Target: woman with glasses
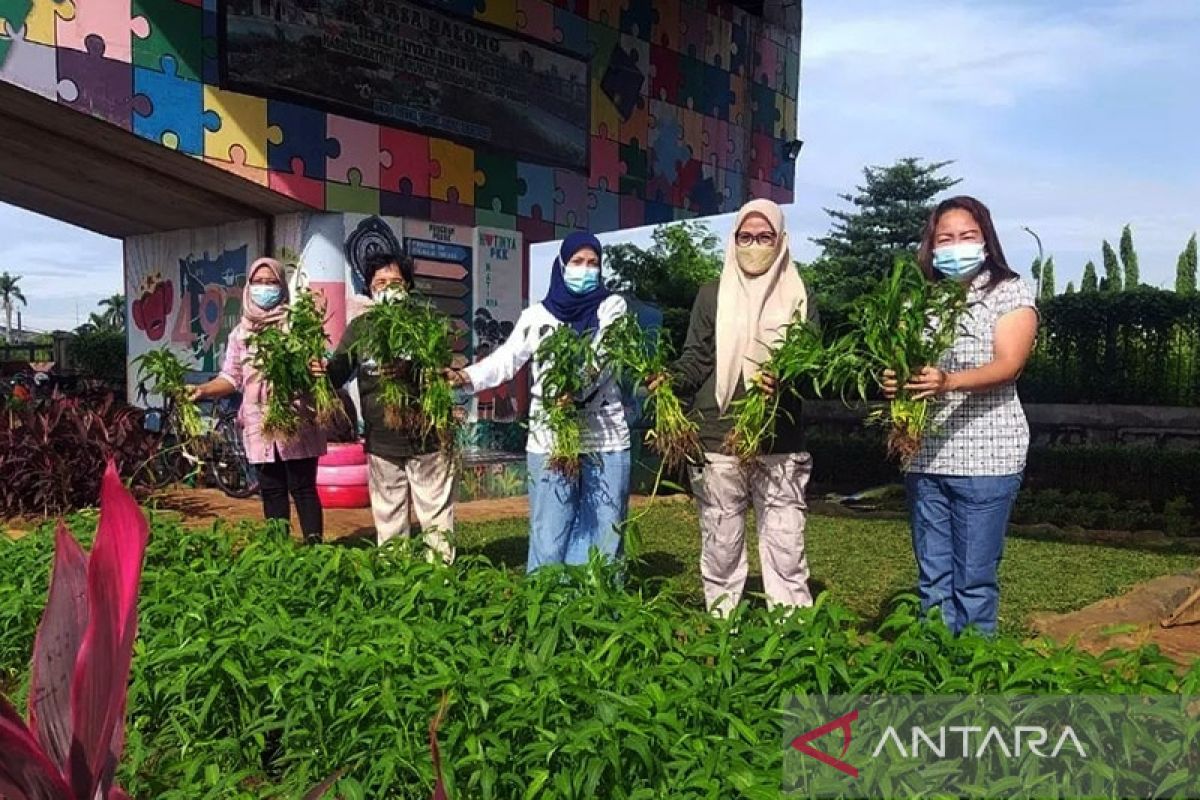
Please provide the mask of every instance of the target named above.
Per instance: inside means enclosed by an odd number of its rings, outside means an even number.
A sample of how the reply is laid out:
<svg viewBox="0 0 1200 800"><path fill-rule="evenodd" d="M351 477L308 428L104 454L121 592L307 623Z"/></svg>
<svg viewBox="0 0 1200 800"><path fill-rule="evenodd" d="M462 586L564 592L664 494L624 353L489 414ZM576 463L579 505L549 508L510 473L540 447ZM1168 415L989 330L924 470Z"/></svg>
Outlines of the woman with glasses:
<svg viewBox="0 0 1200 800"><path fill-rule="evenodd" d="M748 202L738 213L720 278L701 287L693 306L685 346L671 373L676 390L692 397L691 414L698 424L705 453L703 465L692 466L690 478L698 506L702 540L701 570L708 610L725 617L740 601L748 571L744 530L746 514L752 503L756 513L764 587L769 605L795 607L812 605L804 546L805 490L811 470L811 456L804 450L798 398L791 392L783 393L773 432L761 455L747 465L723 449L732 425L731 405L756 381L770 392L779 390L774 377L759 371L771 348L794 318L815 322L815 309L791 257L781 208L773 202L761 199Z"/></svg>

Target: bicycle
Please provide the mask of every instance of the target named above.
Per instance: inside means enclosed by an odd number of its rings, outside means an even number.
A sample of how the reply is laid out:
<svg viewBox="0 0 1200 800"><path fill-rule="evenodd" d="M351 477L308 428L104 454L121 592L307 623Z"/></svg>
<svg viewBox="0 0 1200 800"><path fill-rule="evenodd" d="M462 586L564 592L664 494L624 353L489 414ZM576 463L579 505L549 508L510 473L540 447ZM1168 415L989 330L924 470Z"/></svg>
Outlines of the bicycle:
<svg viewBox="0 0 1200 800"><path fill-rule="evenodd" d="M148 408L144 413L144 426L147 431L160 437L158 450L145 466L148 484L158 489L192 478L203 477L228 496L237 499L249 498L258 492L257 473L247 459L238 422L236 400L202 401L198 404L203 411L207 430L203 435L189 442L179 431L180 425L174 402L168 398L164 406Z"/></svg>

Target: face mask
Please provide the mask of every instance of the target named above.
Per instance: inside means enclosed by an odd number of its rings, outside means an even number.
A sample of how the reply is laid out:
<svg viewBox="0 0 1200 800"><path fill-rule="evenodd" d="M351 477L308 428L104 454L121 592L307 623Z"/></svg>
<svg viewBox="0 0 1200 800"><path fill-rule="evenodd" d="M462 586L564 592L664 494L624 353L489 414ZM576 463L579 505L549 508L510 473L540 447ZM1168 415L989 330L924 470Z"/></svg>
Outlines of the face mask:
<svg viewBox="0 0 1200 800"><path fill-rule="evenodd" d="M773 264L777 255L775 247L755 244L743 247L739 246L736 250L737 261L742 271L751 276L758 276L764 274Z"/></svg>
<svg viewBox="0 0 1200 800"><path fill-rule="evenodd" d="M584 294L598 288L600 283L600 270L597 268L568 265L564 269L564 281L569 291L575 294Z"/></svg>
<svg viewBox="0 0 1200 800"><path fill-rule="evenodd" d="M261 308L267 310L271 309L278 305L283 299L283 288L277 285L257 284L250 287L250 295L255 304Z"/></svg>
<svg viewBox="0 0 1200 800"><path fill-rule="evenodd" d="M407 297L408 293L406 288L396 285L391 285L380 291L376 295L377 300L384 303L393 303L402 301Z"/></svg>
<svg viewBox="0 0 1200 800"><path fill-rule="evenodd" d="M937 247L933 252L933 267L948 278L961 281L969 279L975 275L983 265L985 258L983 243L961 243Z"/></svg>

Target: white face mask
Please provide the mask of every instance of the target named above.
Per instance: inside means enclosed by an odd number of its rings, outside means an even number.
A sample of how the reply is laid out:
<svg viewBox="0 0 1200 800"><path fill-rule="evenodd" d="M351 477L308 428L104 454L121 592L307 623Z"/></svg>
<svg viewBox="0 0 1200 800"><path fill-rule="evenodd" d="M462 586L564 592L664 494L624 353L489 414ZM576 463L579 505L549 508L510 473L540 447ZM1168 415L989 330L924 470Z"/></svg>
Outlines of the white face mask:
<svg viewBox="0 0 1200 800"><path fill-rule="evenodd" d="M776 247L756 244L747 246L737 246L736 255L739 267L749 276L758 276L764 274L773 264L777 254Z"/></svg>
<svg viewBox="0 0 1200 800"><path fill-rule="evenodd" d="M376 298L379 302L388 303L400 302L408 296L407 288L395 285L391 285L376 294Z"/></svg>

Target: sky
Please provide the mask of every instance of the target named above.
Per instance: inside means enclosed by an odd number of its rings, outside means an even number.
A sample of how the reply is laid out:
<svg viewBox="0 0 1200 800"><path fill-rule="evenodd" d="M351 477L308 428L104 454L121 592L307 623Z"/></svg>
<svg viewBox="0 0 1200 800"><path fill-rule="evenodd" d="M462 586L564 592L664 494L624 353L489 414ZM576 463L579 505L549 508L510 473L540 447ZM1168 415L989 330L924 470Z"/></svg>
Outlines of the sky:
<svg viewBox="0 0 1200 800"><path fill-rule="evenodd" d="M854 190L866 165L886 165L906 156L955 161L946 172L964 180L953 190L975 195L990 206L1011 265L1027 276L1037 245L1021 227L1034 229L1055 261L1058 288L1079 280L1086 260L1100 261L1101 240L1117 243L1123 225L1132 225L1144 283L1172 287L1177 256L1192 233L1200 228L1200 104L1195 101L1200 69L1200 3L1195 0L938 0L805 0L798 131L805 144L797 163L796 200L786 211L795 257L806 261L817 254L809 239L829 229L825 208L844 208L838 194ZM0 270L22 275L27 328L69 328L86 318L99 299L121 290L121 245L117 242L0 204ZM534 248L530 297L541 297L554 245ZM602 240L646 243L648 230L606 234ZM728 216L711 221L721 235L729 230Z"/></svg>

